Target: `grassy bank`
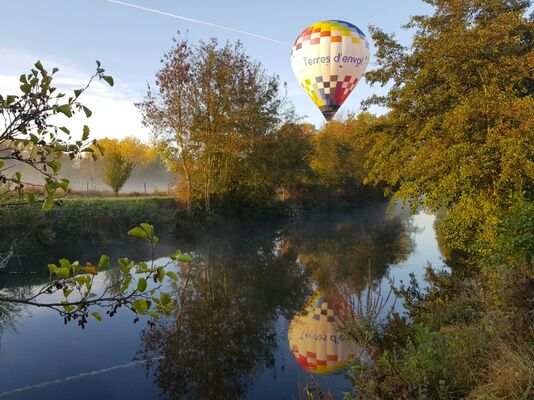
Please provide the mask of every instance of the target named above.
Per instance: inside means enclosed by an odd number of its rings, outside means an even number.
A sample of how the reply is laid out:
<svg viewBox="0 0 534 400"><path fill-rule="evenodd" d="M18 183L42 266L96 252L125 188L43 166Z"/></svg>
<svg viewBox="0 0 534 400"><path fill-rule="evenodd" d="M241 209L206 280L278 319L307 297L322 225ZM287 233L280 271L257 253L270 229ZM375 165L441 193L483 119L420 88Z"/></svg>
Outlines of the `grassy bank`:
<svg viewBox="0 0 534 400"><path fill-rule="evenodd" d="M158 227L159 232L175 230L180 221L179 208L174 198L170 197L73 197L67 198L47 212L42 211L39 205L4 207L0 207L0 228L2 232L0 239L0 251L7 251L15 242L18 252L25 254L42 254L49 246L74 246L88 241L92 242L101 243L120 240L128 229L141 223L148 221Z"/></svg>

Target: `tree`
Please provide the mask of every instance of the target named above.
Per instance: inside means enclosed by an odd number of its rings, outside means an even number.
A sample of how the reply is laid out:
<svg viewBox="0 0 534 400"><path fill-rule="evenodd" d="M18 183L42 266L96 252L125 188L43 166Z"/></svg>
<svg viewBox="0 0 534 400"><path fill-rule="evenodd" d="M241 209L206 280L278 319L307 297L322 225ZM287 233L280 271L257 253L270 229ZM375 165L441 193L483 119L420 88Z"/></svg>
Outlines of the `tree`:
<svg viewBox="0 0 534 400"><path fill-rule="evenodd" d="M362 113L357 116L349 115L345 121L332 121L324 126L313 138L314 153L311 162L311 167L316 176L318 183L338 195L347 196L354 195L364 185L363 181L367 173L364 167L365 158L370 148L369 137L369 131L376 118L371 113Z"/></svg>
<svg viewBox="0 0 534 400"><path fill-rule="evenodd" d="M103 179L104 183L111 187L114 192L115 196L117 196L119 192L131 175L134 167L134 163L129 161L119 152L115 150L110 150L104 158L103 173Z"/></svg>
<svg viewBox="0 0 534 400"><path fill-rule="evenodd" d="M266 156L267 160L262 166L264 175L270 179L271 183L267 189L272 193L281 192L282 199L293 198L298 198L301 194L302 188L312 180L313 171L310 167L310 161L313 151L312 138L315 132L315 126L307 124L298 124L290 122L284 124L267 141L267 148L257 152L260 156ZM250 170L258 169L252 166Z"/></svg>
<svg viewBox="0 0 534 400"><path fill-rule="evenodd" d="M91 110L79 102L79 98L97 77L112 86L114 82L112 77L104 74L105 70L97 60L97 70L83 88L76 90L64 101L65 93L57 92L53 84L54 75L59 71L55 67L50 74L44 67L38 60L31 72L20 76L20 89L22 94L0 95L0 114L4 122L0 127L0 204L11 201L13 192L18 192L20 196L25 192L25 188L31 184L24 181L20 168L25 165L42 174L44 183L42 186L45 197L42 209L50 209L53 205L56 191L61 188L64 192L68 190L69 180L56 178L61 166L60 158L66 156L73 159L78 153L94 151L88 145L89 127L85 125L81 139L73 142L70 131L66 127L55 125L49 122L50 117L60 114L70 118L77 112L83 112L88 118L92 114ZM28 202L33 202L37 200L33 193L27 192Z"/></svg>
<svg viewBox="0 0 534 400"><path fill-rule="evenodd" d="M144 101L135 105L141 110L143 117L143 124L151 129L156 139L159 152L171 171L183 175L182 184L185 188L185 201L189 214L191 210L193 186L192 181L193 153L195 147L189 129L191 114L188 93L189 89L192 84L191 76L192 62L192 50L188 42L184 40L173 39L174 45L170 51L163 55L161 68L156 75L156 84L159 92L155 95L149 85Z"/></svg>
<svg viewBox="0 0 534 400"><path fill-rule="evenodd" d="M102 178L105 184L111 187L116 196L129 178L135 166L139 164L149 162L154 159L154 152L149 148L142 144L137 138L131 137L126 137L121 140L115 139L110 139L106 138L99 141L100 146L104 151L102 155L103 166L102 173Z"/></svg>
<svg viewBox="0 0 534 400"><path fill-rule="evenodd" d="M481 251L481 239L491 242L499 210L506 212L516 198L532 199L534 171L533 157L534 105L533 97L534 31L532 18L524 16L531 2L522 0L426 0L436 9L432 16L414 16L406 27L415 30L411 51L398 44L393 37L375 27L370 30L378 48L377 59L378 68L365 75L371 84L392 84L386 96L372 96L366 103L382 105L390 109L376 124L375 143L368 157L369 181L373 183L384 182L396 189L395 198L410 202L414 208L421 204L434 211L444 207L450 216L440 226L451 246L473 253Z"/></svg>
<svg viewBox="0 0 534 400"><path fill-rule="evenodd" d="M204 208L209 213L211 197L235 191L237 184L236 173L257 142L274 133L284 119L285 103L280 90L280 83L277 77L267 75L260 64L249 59L240 43L219 46L216 39L193 46L184 40L175 41L175 45L163 58L162 67L155 77L159 92L155 95L150 88L144 101L138 105L143 114L145 124L153 130L159 143L163 156L172 167L184 176L185 200L190 210L192 200L202 199Z"/></svg>

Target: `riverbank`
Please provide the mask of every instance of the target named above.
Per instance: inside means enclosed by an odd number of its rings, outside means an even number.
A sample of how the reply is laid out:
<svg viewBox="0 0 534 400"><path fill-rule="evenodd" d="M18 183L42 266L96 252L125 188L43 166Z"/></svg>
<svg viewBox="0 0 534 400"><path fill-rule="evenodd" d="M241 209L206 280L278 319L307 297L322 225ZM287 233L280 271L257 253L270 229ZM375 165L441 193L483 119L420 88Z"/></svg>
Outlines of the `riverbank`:
<svg viewBox="0 0 534 400"><path fill-rule="evenodd" d="M65 198L48 212L44 212L39 205L20 205L0 207L0 229L3 233L0 238L0 253L9 251L12 247L16 254L27 258L50 254L52 249L75 255L75 248L81 250L88 244L101 247L112 244L119 245L127 240L126 231L142 222L147 222L155 226L159 234L190 234L194 231L201 232L210 230L218 226L239 226L245 221L250 223L257 221L263 223L298 219L307 214L317 212L348 210L368 206L372 203L386 204L383 198L378 201L372 201L372 197L360 202L338 201L298 203L292 202L274 202L256 210L238 209L241 213L224 213L224 208L207 215L199 211L192 217L187 214L184 205L171 196L86 196L74 195Z"/></svg>
<svg viewBox="0 0 534 400"><path fill-rule="evenodd" d="M179 212L175 199L171 197L75 197L67 198L47 212L43 211L39 205L31 206L8 206L0 208L0 228L3 233L0 238L0 250L3 251L15 245L17 251L27 256L41 254L51 247L72 246L82 243L90 242L103 243L110 241L116 242L125 239L125 234L131 227L147 221L158 227L160 231L173 231L180 220L178 216Z"/></svg>
<svg viewBox="0 0 534 400"><path fill-rule="evenodd" d="M475 255L448 260L451 270L439 272L429 267L426 274L428 284L424 289L418 279L411 279L399 292L407 312L403 315L393 314L383 322L364 318L364 324L356 324L348 329L347 334L367 348L373 359L373 365L354 364L350 375L353 380L353 396L358 399L401 399L424 398L447 399L495 399L499 398L520 399L532 398L534 391L534 291L533 250L534 206L526 200L500 217L493 240ZM439 231L443 221L436 223L438 242L443 236Z"/></svg>

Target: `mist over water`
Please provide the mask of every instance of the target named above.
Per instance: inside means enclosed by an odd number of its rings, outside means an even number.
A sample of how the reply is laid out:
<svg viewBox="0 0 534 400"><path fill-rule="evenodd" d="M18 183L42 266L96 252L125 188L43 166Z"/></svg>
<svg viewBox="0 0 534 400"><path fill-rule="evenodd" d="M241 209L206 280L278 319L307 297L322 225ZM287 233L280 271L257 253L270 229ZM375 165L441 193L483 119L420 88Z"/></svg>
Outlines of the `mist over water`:
<svg viewBox="0 0 534 400"><path fill-rule="evenodd" d="M137 325L132 323L134 315L126 309L101 322L91 321L83 331L74 324L63 325L60 317L49 310L31 309L0 309L0 377L0 397L19 399L47 399L75 392L81 400L97 397L138 399L145 398L242 398L261 399L298 397L299 389L314 379L338 398L351 387L342 369L318 375L311 360L305 364L295 356L295 347L308 344L289 340L289 329L293 321L303 321L320 294L325 310L332 310L337 319L345 314L339 312L365 295L369 282L374 289L394 279L397 284L412 272L421 277L428 261L438 266L441 261L432 225L435 217L422 213L414 217L402 212L387 216L385 203L348 212L310 215L296 222L281 221L227 226L201 232L185 232L162 236L158 255L162 257L178 248L194 256L194 261L189 268L180 270L180 282L188 281L187 289L174 291L180 306L176 317L158 320L151 328L143 318ZM30 291L48 278L46 273L27 276L1 276L1 291ZM115 257L148 258L136 241L104 245L100 250ZM102 285L113 280L116 274L112 268L100 277ZM87 245L86 259L98 259L98 250ZM346 350L338 349L336 354L342 359ZM325 325L327 330L338 329L333 325ZM322 348L316 347L317 359Z"/></svg>

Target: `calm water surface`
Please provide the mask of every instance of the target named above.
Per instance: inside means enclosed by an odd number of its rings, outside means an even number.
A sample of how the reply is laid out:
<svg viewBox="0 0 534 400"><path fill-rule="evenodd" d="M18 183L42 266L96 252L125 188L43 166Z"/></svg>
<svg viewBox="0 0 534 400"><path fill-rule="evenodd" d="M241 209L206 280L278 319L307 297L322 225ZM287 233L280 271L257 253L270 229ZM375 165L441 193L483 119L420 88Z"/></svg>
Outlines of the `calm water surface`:
<svg viewBox="0 0 534 400"><path fill-rule="evenodd" d="M210 233L162 238L158 256L163 257L178 248L195 256L195 261L189 269L182 270L182 281L188 280L187 288L181 291L179 316L157 322L150 328L144 319L133 325L133 314L127 310L101 322L91 321L83 331L74 323L64 325L62 319L52 311L33 308L7 310L0 308L0 399L149 399L153 398L248 399L298 399L300 389L314 380L338 398L351 387L342 363L357 346L340 333L338 323L351 313L360 298L364 298L369 279L376 292L381 286L384 294L392 280L395 285L408 281L410 272L421 278L428 262L439 267L442 263L433 228L434 217L424 213L411 217L398 212L396 216L385 216L385 204L345 213L309 216L297 222L227 227ZM139 260L148 259L148 252L134 241L99 249L88 245L79 257L83 260L98 258L98 249L116 257L125 256ZM28 293L46 280L45 274L19 276L1 274L0 287L3 291ZM111 269L98 283L103 286L117 278L117 274ZM397 310L402 312L402 304L396 303Z"/></svg>

